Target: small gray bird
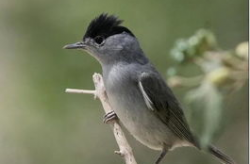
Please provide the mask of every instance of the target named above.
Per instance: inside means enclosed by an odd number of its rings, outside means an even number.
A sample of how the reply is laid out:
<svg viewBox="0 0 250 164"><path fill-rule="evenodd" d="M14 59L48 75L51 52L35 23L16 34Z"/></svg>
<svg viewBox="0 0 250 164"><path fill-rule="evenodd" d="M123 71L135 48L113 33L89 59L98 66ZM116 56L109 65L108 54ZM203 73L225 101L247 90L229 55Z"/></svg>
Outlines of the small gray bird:
<svg viewBox="0 0 250 164"><path fill-rule="evenodd" d="M135 35L127 28L121 25L122 21L112 15L102 14L90 22L82 41L72 44L66 45L64 49L78 49L86 51L91 55L98 60L102 67L104 83L110 104L114 111L105 116L106 121L118 117L122 123L127 129L138 141L152 149L162 151L155 163L159 164L169 150L172 150L177 147L188 146L201 149L198 141L191 132L184 116L183 109L171 90L166 84L164 79L150 62L143 52ZM215 147L209 144L207 151L219 159L222 163L229 164L236 164L233 160Z"/></svg>

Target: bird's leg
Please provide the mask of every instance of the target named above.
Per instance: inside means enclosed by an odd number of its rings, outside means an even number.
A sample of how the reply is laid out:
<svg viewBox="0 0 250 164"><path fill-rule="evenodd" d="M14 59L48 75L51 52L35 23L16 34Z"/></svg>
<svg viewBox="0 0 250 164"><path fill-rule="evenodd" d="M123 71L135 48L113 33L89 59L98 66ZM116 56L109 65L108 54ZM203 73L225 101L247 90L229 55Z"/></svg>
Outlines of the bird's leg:
<svg viewBox="0 0 250 164"><path fill-rule="evenodd" d="M109 112L104 115L103 120L104 123L107 123L115 119L119 119L118 118L115 112L113 110Z"/></svg>
<svg viewBox="0 0 250 164"><path fill-rule="evenodd" d="M169 148L168 147L164 145L163 149L160 155L156 161L155 164L159 164L161 161L165 156L168 151Z"/></svg>

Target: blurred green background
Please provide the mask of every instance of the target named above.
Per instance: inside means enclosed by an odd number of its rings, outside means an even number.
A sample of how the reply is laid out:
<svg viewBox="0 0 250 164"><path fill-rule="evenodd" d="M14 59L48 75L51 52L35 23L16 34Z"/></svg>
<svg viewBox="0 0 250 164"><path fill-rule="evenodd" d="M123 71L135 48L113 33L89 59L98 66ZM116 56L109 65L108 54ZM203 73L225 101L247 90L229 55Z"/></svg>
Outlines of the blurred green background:
<svg viewBox="0 0 250 164"><path fill-rule="evenodd" d="M176 39L190 36L197 30L201 28L207 28L214 32L218 39L219 43L223 49L233 49L238 43L248 40L248 0L184 0L134 1L108 0L104 1L90 0L55 1L45 0L0 0L0 7L0 114L0 164L80 164L84 163L97 164L123 163L121 158L112 153L118 148L109 127L102 123L103 111L99 101L92 100L94 96L69 94L64 93L65 87L93 89L92 76L93 72L101 72L100 65L91 57L85 53L77 51L68 51L61 49L64 45L81 39L90 21L102 12L118 15L121 19L125 20L124 25L130 28L139 40L144 51L162 74L166 75L166 69L174 63L170 57L169 53ZM244 164L248 163L248 91L246 86L245 89L230 96L225 101L228 108L224 109L223 117L227 118L224 130L214 143L239 163ZM210 156L191 148L181 148L169 153L162 163L182 164L187 163L219 163ZM152 164L160 153L149 149L134 140L131 136L127 135L133 148L138 164ZM182 102L184 91L174 90ZM184 69L187 74L193 70Z"/></svg>

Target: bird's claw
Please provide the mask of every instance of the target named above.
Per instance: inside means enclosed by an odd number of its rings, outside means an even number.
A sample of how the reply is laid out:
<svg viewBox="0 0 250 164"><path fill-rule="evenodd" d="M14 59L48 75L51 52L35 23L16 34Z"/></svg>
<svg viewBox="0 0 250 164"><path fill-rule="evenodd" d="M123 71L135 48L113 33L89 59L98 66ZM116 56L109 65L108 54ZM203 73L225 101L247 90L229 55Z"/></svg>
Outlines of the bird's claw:
<svg viewBox="0 0 250 164"><path fill-rule="evenodd" d="M113 111L109 111L111 112L106 113L103 118L103 122L106 123L108 123L113 120L118 119L118 118L115 112Z"/></svg>

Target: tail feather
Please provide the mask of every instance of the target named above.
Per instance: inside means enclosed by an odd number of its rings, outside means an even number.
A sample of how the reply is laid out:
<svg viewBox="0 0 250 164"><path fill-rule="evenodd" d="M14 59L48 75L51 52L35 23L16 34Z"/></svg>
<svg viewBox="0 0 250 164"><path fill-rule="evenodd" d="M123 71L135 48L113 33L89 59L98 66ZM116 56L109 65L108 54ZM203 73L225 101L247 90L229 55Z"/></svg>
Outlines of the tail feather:
<svg viewBox="0 0 250 164"><path fill-rule="evenodd" d="M208 148L208 152L217 158L224 164L236 164L231 158L219 150L219 149L212 145L209 145Z"/></svg>

